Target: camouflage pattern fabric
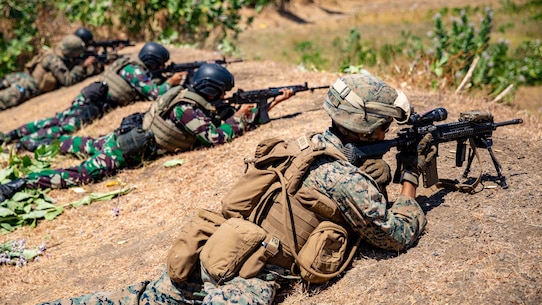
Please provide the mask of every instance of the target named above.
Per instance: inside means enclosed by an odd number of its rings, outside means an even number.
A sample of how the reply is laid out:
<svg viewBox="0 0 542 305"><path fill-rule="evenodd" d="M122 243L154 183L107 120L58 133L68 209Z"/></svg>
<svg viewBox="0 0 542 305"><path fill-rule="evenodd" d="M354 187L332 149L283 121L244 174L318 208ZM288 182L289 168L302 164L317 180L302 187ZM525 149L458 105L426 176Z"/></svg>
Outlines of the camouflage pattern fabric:
<svg viewBox="0 0 542 305"><path fill-rule="evenodd" d="M62 135L60 139L60 154L86 155L91 156L79 165L64 169L51 169L30 173L26 178L28 188L67 188L97 181L105 177L113 175L120 169L139 164L143 156L133 156L127 161L123 156L123 152L118 145L116 133L112 132L96 139L89 137ZM181 104L173 108L168 118L180 129L194 134L203 145L211 145L224 144L244 132L244 126L241 119L234 116L229 118L217 128L211 121L200 109L189 104ZM154 159L157 154L144 156L148 159Z"/></svg>
<svg viewBox="0 0 542 305"><path fill-rule="evenodd" d="M188 281L181 283L174 283L170 280L165 267L160 278L152 282L146 281L123 288L117 291L105 292L98 292L71 298L67 298L39 304L40 305L99 305L104 304L127 305L160 304L198 304L220 305L233 304L248 305L271 304L274 298L277 286L272 279L266 280L261 278L264 274L259 278L245 279L236 277L218 286L208 282L204 283L205 277L201 276L200 270L195 270Z"/></svg>
<svg viewBox="0 0 542 305"><path fill-rule="evenodd" d="M13 72L15 73L10 73L4 76L3 83L6 88L0 92L0 110L4 110L18 105L40 94L38 87L38 85L32 77L32 76L27 73L23 72Z"/></svg>
<svg viewBox="0 0 542 305"><path fill-rule="evenodd" d="M171 87L169 83L165 82L158 84L156 78L151 78L150 74L146 70L139 66L134 64L129 64L119 71L119 75L129 83L131 87L135 88L140 94L148 100L155 100L161 95L167 92Z"/></svg>
<svg viewBox="0 0 542 305"><path fill-rule="evenodd" d="M399 251L407 248L415 242L425 227L426 219L422 209L414 199L400 195L391 207L387 208L387 201L373 180L353 165L344 161L336 160L324 156L316 159L311 166L307 177L303 182L304 186L318 190L337 203L347 220L354 230L364 237L366 241L382 249ZM331 131L327 130L320 136L323 141L342 150L344 147L341 141ZM343 213L349 209L349 203L355 203L363 218L357 219L349 217L349 213Z"/></svg>
<svg viewBox="0 0 542 305"><path fill-rule="evenodd" d="M64 188L91 183L108 176L114 175L119 169L124 168L128 165L122 154L122 150L118 147L117 138L113 132L102 137L95 139L88 137L80 137L62 136L60 149L61 153L66 154L88 155L90 157L78 165L63 169L49 169L38 172L33 172L27 175L26 179L28 188Z"/></svg>
<svg viewBox="0 0 542 305"><path fill-rule="evenodd" d="M129 286L118 291L108 292L98 292L72 298L61 299L49 302L42 303L39 305L90 305L94 304L98 305L105 304L125 305L162 304L204 304L202 301L204 293L202 290L202 282L195 273L193 279L182 284L173 284L170 280L165 269L158 280L151 282L147 281ZM194 295L193 291L199 292Z"/></svg>
<svg viewBox="0 0 542 305"><path fill-rule="evenodd" d="M82 65L83 61L82 58L62 58L57 55L53 54L47 54L43 59L41 65L48 71L52 72L54 76L58 82L60 86L69 86L73 85L82 81L88 77L85 73L85 69Z"/></svg>
<svg viewBox="0 0 542 305"><path fill-rule="evenodd" d="M303 186L317 190L335 201L343 212L354 203L364 219L354 219L345 212L345 217L355 231L359 233L367 241L379 247L392 250L403 249L413 244L425 227L426 221L422 210L413 198L400 195L391 207L387 208L387 202L374 181L352 164L323 155L317 158L310 167L309 172L303 181ZM258 276L248 279L236 277L218 285L206 272L204 268L194 271L190 280L182 283L172 283L165 270L157 281L141 286L131 286L116 293L97 293L73 299L67 299L46 304L155 304L176 304L180 303L197 304L272 304L278 285L277 280L290 278L286 272L278 272L280 268L275 265L273 271L266 268ZM320 140L339 149L344 148L341 142L331 131L327 130L319 136Z"/></svg>
<svg viewBox="0 0 542 305"><path fill-rule="evenodd" d="M22 142L23 147L34 147L41 141L45 139L56 139L63 135L69 135L74 133L104 115L106 111L113 109L115 105L107 105L111 107L99 107L99 111L90 116L84 107L92 101L86 101L82 94L79 94L68 108L52 117L42 119L31 122L14 129L11 134L15 137L6 140L12 141L18 139ZM150 79L145 68L135 65L128 65L120 71L120 75L147 100L153 100L170 89L171 86L166 82L159 85L155 83L155 79Z"/></svg>
<svg viewBox="0 0 542 305"><path fill-rule="evenodd" d="M38 89L38 85L30 74L22 72L16 72L4 76L4 84L7 88L0 92L0 110L4 110L18 105L34 97L44 93ZM59 84L62 86L70 86L83 80L87 77L85 71L81 65L81 59L64 59L51 52L42 59L41 64L47 71L51 71Z"/></svg>
<svg viewBox="0 0 542 305"><path fill-rule="evenodd" d="M234 138L243 134L245 130L246 126L243 119L236 116L232 116L223 121L221 125L217 126L213 124L213 120L200 108L188 103L180 103L174 107L167 118L175 124L180 129L195 135L199 142L203 145L209 147L209 146L223 144L230 141Z"/></svg>

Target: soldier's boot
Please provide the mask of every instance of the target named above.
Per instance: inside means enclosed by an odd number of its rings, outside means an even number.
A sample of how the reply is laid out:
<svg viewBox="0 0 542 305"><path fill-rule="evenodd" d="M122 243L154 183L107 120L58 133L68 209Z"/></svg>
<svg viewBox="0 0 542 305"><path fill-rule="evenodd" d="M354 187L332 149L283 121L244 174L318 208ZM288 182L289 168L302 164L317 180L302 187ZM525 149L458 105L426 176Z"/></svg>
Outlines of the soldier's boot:
<svg viewBox="0 0 542 305"><path fill-rule="evenodd" d="M0 185L0 202L2 202L7 199L11 198L17 192L21 190L25 187L26 183L25 179L21 178L17 178L17 179L11 181L5 184Z"/></svg>
<svg viewBox="0 0 542 305"><path fill-rule="evenodd" d="M20 139L20 137L16 131L14 129L6 134L0 133L0 145L4 143L8 144L16 140Z"/></svg>

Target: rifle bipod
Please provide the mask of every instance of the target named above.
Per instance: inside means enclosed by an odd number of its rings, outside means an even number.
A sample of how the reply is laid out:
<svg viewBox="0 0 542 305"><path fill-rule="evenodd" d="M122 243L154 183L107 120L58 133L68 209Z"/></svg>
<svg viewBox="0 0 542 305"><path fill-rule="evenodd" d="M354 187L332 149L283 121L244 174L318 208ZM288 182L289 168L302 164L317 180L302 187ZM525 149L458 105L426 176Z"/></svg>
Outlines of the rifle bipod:
<svg viewBox="0 0 542 305"><path fill-rule="evenodd" d="M471 150L470 148L467 164L464 172L462 176L463 178L467 178L475 155L477 155L477 148L485 148L489 153L497 173L497 179L499 180L500 184L503 189L507 189L508 187L505 176L502 173L502 168L496 157L492 148L493 141L490 137L486 139L482 137L479 137L475 139L469 139L471 142Z"/></svg>

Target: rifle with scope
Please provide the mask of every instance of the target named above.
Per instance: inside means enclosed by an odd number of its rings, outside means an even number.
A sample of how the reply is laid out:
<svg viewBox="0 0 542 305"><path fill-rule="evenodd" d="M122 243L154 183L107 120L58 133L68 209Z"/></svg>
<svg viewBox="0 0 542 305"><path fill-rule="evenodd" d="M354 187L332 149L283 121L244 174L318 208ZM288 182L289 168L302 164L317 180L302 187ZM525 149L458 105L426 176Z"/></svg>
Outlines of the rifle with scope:
<svg viewBox="0 0 542 305"><path fill-rule="evenodd" d="M456 158L456 166L461 168L466 156L466 143L468 139L471 149L468 157L466 169L463 173L463 178L467 178L474 158L477 154L476 148L483 148L488 150L497 173L497 177L502 188L508 187L500 166L492 149L493 142L491 133L499 127L524 123L521 118L500 122L494 122L493 117L488 111L476 111L461 113L458 121L436 125L435 122L447 120L447 110L443 108L437 108L421 114L415 113L410 116L406 124L411 126L400 130L395 139L384 140L368 145L355 145L349 142L346 146L345 153L351 164L356 164L361 160L379 157L394 147L399 151L416 151L418 143L426 134L431 133L433 138L431 145L436 145L447 142L457 141ZM426 171L422 173L425 187L429 187L439 182L436 161L437 154L426 166ZM401 170L399 163L394 174L394 182L398 183ZM466 186L465 190L473 191Z"/></svg>

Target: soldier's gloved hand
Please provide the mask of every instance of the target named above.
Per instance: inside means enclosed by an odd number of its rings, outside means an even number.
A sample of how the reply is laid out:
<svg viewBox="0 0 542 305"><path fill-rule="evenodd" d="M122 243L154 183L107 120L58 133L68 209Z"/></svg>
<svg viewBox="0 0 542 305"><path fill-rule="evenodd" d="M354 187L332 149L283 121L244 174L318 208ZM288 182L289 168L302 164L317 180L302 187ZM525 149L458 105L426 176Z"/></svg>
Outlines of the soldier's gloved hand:
<svg viewBox="0 0 542 305"><path fill-rule="evenodd" d="M432 144L433 139L432 134L427 133L418 144L416 152L410 151L401 151L396 155L398 167L402 167L401 177L399 182L407 181L410 182L416 186L418 186L418 179L421 173L426 170L426 165L437 154L437 149L436 145Z"/></svg>
<svg viewBox="0 0 542 305"><path fill-rule="evenodd" d="M90 102L96 101L105 100L108 92L108 86L106 82L94 82L81 90L81 94L86 98L84 99Z"/></svg>
<svg viewBox="0 0 542 305"><path fill-rule="evenodd" d="M372 177L379 186L384 187L388 185L391 181L391 172L390 167L384 160L380 159L367 159L360 165L359 169Z"/></svg>

